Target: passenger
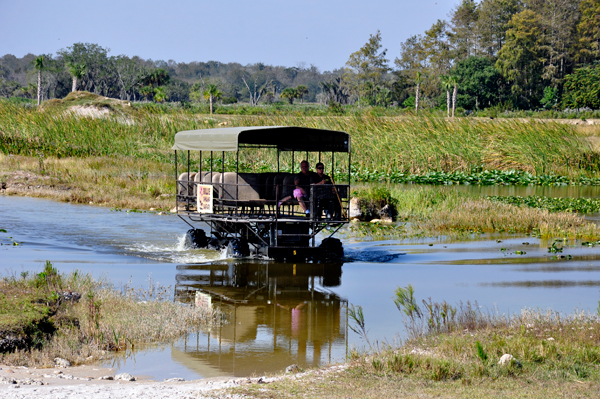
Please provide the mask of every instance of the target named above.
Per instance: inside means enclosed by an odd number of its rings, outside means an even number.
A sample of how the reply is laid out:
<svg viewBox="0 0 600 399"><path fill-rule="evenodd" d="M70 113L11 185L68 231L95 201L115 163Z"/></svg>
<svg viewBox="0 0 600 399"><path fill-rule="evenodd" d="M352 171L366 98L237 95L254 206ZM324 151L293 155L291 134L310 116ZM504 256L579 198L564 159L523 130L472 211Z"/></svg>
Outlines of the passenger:
<svg viewBox="0 0 600 399"><path fill-rule="evenodd" d="M339 214L339 205L338 207L339 200L336 201L337 196L335 192L335 187L330 190L326 189L317 191L316 194L317 218L320 218L322 211L325 211L325 215L327 219L333 218L335 215ZM312 184L321 185L325 184L329 185L334 184L329 176L324 174L324 164L320 162L316 164L316 169L317 173L314 175Z"/></svg>
<svg viewBox="0 0 600 399"><path fill-rule="evenodd" d="M327 175L324 174L324 165L322 162L318 162L315 167L317 172L313 176L313 180L312 184L332 184L331 178Z"/></svg>
<svg viewBox="0 0 600 399"><path fill-rule="evenodd" d="M297 174L294 183L296 188L294 189L293 194L294 198L298 201L304 213L308 215L310 213L306 205L305 201L308 200L310 192L310 184L313 183L315 173L310 171L310 166L307 160L303 160L300 165L301 169L301 172Z"/></svg>

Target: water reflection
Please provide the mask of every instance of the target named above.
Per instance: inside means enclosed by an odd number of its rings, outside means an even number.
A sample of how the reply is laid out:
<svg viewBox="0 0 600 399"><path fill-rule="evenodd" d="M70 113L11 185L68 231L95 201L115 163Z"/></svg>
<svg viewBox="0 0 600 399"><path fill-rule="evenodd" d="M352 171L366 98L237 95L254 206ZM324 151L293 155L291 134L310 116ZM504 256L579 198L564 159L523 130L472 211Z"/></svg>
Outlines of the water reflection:
<svg viewBox="0 0 600 399"><path fill-rule="evenodd" d="M343 359L347 345L347 302L330 289L341 285L342 263L318 264L288 264L251 260L226 260L198 265L177 265L175 293L176 299L182 302L195 301L198 306L217 307L227 314L228 323L206 334L197 334L177 343L172 355L181 363L191 363L205 375L223 374L237 376L247 376L255 373L278 372L293 364L303 367L317 366Z"/></svg>

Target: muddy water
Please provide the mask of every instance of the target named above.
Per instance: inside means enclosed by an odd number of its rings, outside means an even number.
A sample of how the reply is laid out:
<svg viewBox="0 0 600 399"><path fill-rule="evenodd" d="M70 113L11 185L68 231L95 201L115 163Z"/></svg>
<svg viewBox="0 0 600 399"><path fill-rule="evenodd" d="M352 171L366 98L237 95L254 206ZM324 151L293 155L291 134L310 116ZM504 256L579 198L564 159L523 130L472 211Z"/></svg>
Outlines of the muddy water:
<svg viewBox="0 0 600 399"><path fill-rule="evenodd" d="M149 348L114 359L111 364L121 370L158 379L180 377L188 379L215 376L241 376L279 371L294 363L302 367L344 360L347 346L365 347L366 343L348 328L347 304L362 305L371 342L395 342L403 331L401 317L392 300L395 288L412 284L419 299L446 300L452 304L475 300L486 310L503 313L519 312L524 307L552 309L567 313L577 308L595 311L600 297L600 247L590 248L575 242L566 243L563 254L572 257L558 258L547 251L549 243L528 237L496 236L456 242L442 240L358 242L344 240L346 258L339 263L326 265L302 264L281 264L265 261L233 261L214 251L184 249L181 239L188 226L175 216L119 212L104 208L59 203L36 199L0 196L0 228L9 231L0 235L0 274L18 274L22 271L40 271L48 259L63 273L76 269L109 279L117 285L129 282L134 285L159 284L172 287L176 300L196 301L196 291L202 292L197 299L205 306L219 306L227 315L229 323L213 331L199 331L166 346ZM21 245L10 245L14 239Z"/></svg>

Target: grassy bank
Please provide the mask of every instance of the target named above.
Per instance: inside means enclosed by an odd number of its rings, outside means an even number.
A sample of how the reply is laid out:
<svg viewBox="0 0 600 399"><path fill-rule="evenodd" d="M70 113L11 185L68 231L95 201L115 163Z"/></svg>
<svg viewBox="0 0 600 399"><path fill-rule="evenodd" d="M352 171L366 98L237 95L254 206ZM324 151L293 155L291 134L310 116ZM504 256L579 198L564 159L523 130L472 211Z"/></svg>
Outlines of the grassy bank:
<svg viewBox="0 0 600 399"><path fill-rule="evenodd" d="M314 374L316 378L288 379L265 386L248 386L234 391L252 397L317 397L340 398L418 397L425 398L441 397L472 398L520 397L533 398L560 397L595 397L600 386L600 325L597 315L577 311L567 316L556 312L525 309L519 314L505 315L484 312L477 304L463 303L453 306L445 302L437 303L428 300L419 305L410 286L397 289L394 299L410 338L398 346L387 345L371 347L369 352L353 352L347 369L341 372ZM351 308L351 328L368 339L367 328L357 309ZM500 362L503 357L507 358L505 363Z"/></svg>
<svg viewBox="0 0 600 399"><path fill-rule="evenodd" d="M375 239L446 235L456 237L473 234L501 232L532 235L544 238L552 238L557 237L573 239L597 240L600 236L600 228L576 214L558 209L554 213L547 209L533 208L521 203L509 204L474 196L444 187L420 187L401 189L391 186L387 188L358 188L354 194L370 201L391 203L397 210L397 219L403 223L391 225L367 223L355 223L350 227L354 234Z"/></svg>
<svg viewBox="0 0 600 399"><path fill-rule="evenodd" d="M5 275L0 278L0 337L10 337L2 342L6 345L0 353L0 364L27 366L52 366L56 357L65 358L75 365L106 357L111 352L132 349L141 345L169 342L195 329L205 328L222 321L219 314L172 302L172 293L169 288L152 286L147 290L125 287L117 288L79 272L61 274L47 261L44 271L38 274Z"/></svg>

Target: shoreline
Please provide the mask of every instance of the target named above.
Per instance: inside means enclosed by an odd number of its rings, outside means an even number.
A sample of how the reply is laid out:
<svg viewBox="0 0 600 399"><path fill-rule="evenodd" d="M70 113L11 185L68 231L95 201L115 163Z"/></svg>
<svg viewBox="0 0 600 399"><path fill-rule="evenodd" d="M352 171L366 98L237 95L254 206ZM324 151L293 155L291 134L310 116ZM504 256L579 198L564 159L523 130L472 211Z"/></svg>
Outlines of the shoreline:
<svg viewBox="0 0 600 399"><path fill-rule="evenodd" d="M11 398L20 399L41 399L93 397L115 399L137 397L159 397L163 399L178 399L182 397L203 398L205 393L212 398L222 390L248 385L262 385L286 379L297 379L315 377L342 371L349 367L348 363L339 364L326 366L318 369L300 372L258 377L213 377L187 381L176 378L160 381L154 380L146 376L133 376L136 381L122 381L105 379L107 375L114 377L114 369L90 365L85 365L62 368L29 368L21 366L16 367L0 365L0 397L9 392ZM8 383L12 379L19 381L18 383Z"/></svg>

